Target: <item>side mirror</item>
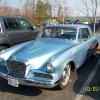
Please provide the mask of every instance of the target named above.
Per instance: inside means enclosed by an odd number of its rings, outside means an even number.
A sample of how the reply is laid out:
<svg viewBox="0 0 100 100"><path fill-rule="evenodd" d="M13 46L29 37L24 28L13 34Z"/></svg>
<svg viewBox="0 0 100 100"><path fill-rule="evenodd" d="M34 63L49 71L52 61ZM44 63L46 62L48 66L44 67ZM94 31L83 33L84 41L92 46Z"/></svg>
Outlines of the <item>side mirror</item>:
<svg viewBox="0 0 100 100"><path fill-rule="evenodd" d="M33 30L36 29L36 26L33 26Z"/></svg>
<svg viewBox="0 0 100 100"><path fill-rule="evenodd" d="M32 26L28 27L28 29L33 30L35 29L35 26Z"/></svg>

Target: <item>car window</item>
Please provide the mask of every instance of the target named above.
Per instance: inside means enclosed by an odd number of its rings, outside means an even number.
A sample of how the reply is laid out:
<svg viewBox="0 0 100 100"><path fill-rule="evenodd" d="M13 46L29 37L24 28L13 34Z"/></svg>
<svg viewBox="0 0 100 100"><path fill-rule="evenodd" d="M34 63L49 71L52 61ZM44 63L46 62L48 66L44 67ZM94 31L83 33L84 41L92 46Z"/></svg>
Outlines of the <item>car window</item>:
<svg viewBox="0 0 100 100"><path fill-rule="evenodd" d="M61 28L52 27L48 28L45 28L43 31L42 37L46 37L59 38L73 39L76 39L77 29L72 27Z"/></svg>
<svg viewBox="0 0 100 100"><path fill-rule="evenodd" d="M19 28L23 30L25 30L30 29L28 30L32 29L31 30L33 29L32 25L31 25L26 21L22 19L20 19L18 20L19 26Z"/></svg>
<svg viewBox="0 0 100 100"><path fill-rule="evenodd" d="M4 19L4 24L6 29L9 30L15 30L19 29L18 23L17 23L16 19Z"/></svg>
<svg viewBox="0 0 100 100"><path fill-rule="evenodd" d="M79 39L88 38L90 34L89 35L89 30L86 28L81 28L79 29L79 33L78 37Z"/></svg>

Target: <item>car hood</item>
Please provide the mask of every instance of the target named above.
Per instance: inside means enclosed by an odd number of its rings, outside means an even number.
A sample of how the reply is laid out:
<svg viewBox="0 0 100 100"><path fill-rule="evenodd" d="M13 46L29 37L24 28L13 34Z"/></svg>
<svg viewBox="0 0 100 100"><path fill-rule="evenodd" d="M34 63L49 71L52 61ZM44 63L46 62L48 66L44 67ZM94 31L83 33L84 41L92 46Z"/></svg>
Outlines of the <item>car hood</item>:
<svg viewBox="0 0 100 100"><path fill-rule="evenodd" d="M35 67L33 68L36 69L37 69L45 63L52 59L52 57L57 56L62 53L66 50L69 49L75 45L75 43L73 41L65 39L51 38L41 38L37 40L33 42L34 41L32 41L28 43L16 50L14 52L9 55L9 59L20 61L22 61L26 63L30 64Z"/></svg>

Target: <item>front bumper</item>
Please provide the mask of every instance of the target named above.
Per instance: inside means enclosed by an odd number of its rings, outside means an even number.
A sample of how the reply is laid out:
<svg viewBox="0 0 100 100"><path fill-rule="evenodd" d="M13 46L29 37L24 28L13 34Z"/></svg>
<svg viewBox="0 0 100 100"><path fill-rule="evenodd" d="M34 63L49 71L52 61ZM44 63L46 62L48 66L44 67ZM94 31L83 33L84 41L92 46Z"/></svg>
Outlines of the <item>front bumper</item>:
<svg viewBox="0 0 100 100"><path fill-rule="evenodd" d="M16 78L4 73L0 72L0 77L4 79L8 80L8 78L14 78L19 81L19 85L33 86L38 87L48 88L52 88L58 85L57 84L57 83L45 81L38 81L24 78Z"/></svg>

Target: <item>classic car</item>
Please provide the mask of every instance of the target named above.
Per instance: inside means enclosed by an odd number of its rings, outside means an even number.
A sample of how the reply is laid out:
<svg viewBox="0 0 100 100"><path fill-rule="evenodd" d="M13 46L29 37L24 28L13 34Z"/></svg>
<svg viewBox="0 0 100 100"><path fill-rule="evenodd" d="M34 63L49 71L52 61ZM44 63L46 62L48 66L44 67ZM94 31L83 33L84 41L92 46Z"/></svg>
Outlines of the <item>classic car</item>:
<svg viewBox="0 0 100 100"><path fill-rule="evenodd" d="M18 85L38 86L38 87L51 88L58 86L60 89L64 89L67 85L69 81L71 75L71 71L76 70L83 64L85 60L92 56L95 56L97 47L98 47L97 37L93 35L91 29L87 26L85 25L69 24L67 25L56 25L48 26L44 27L42 31L39 34L36 40L32 40L18 45L7 49L7 50L1 52L0 55L0 77L1 77L7 80L9 85L16 87L20 86Z"/></svg>

